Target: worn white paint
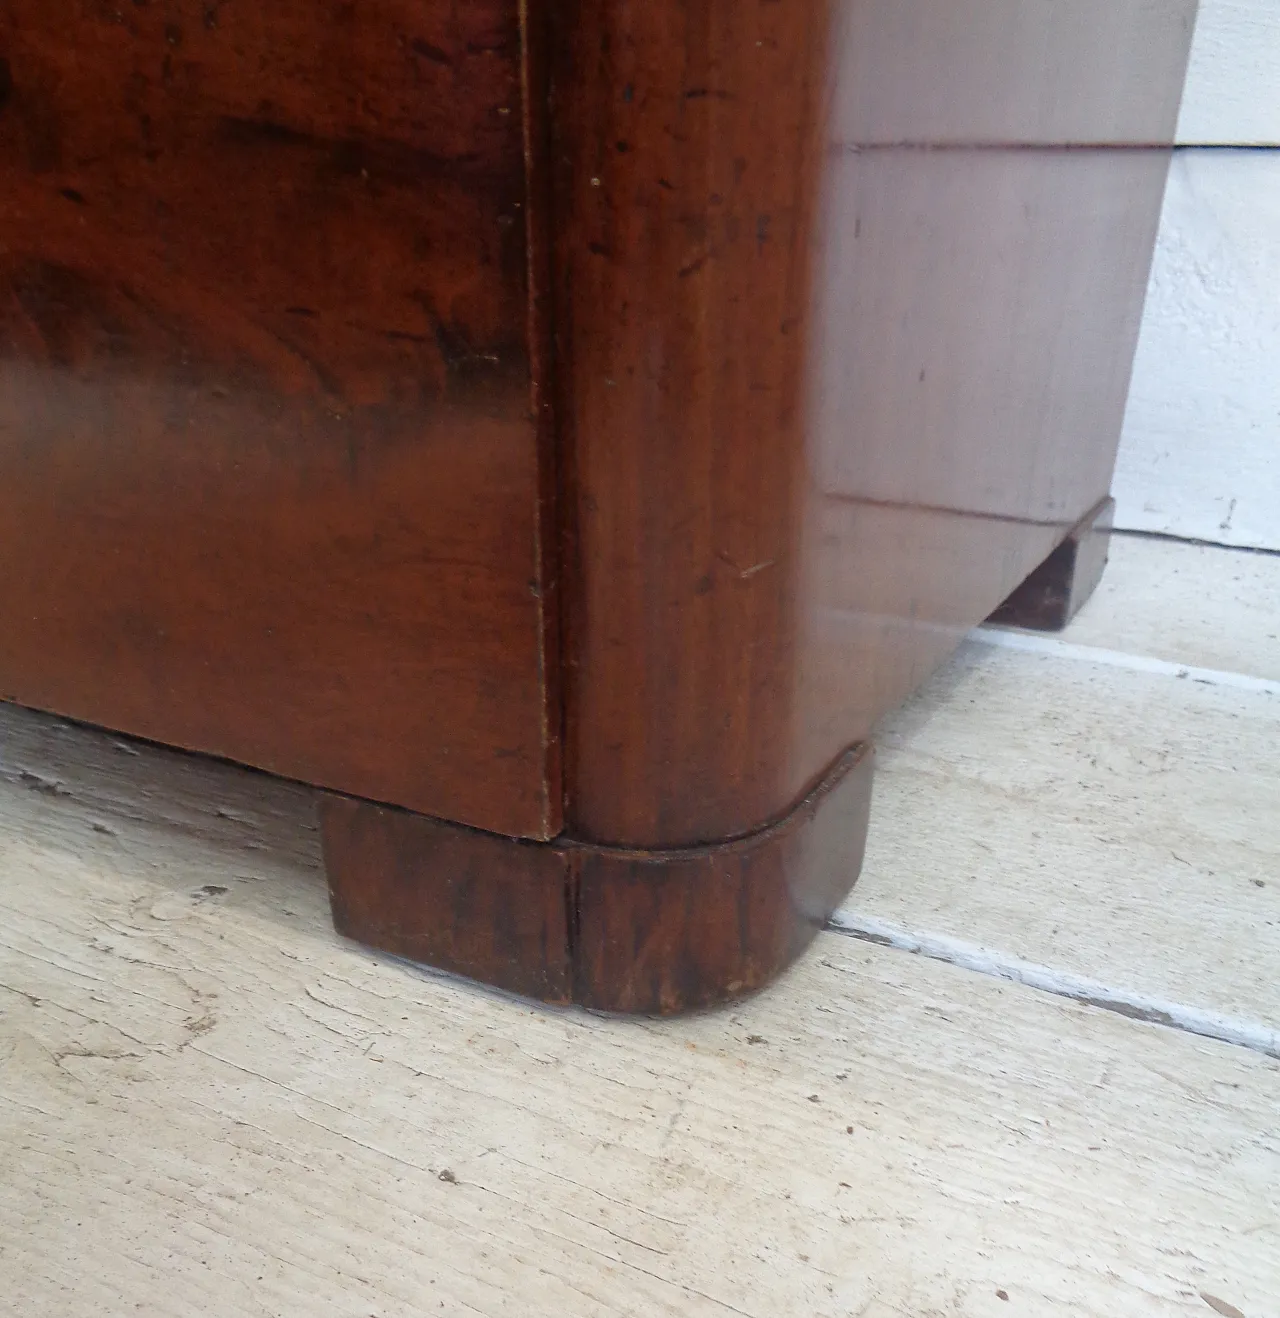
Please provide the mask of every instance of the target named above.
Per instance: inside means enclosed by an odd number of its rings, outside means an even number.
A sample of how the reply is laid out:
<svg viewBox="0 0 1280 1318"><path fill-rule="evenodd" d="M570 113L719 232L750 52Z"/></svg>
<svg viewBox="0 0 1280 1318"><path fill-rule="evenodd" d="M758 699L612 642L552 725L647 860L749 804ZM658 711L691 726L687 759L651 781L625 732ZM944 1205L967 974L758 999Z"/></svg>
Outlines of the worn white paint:
<svg viewBox="0 0 1280 1318"><path fill-rule="evenodd" d="M1179 125L1178 141L1191 144L1247 143L1280 144L1280 4L1275 0L1201 0Z"/></svg>
<svg viewBox="0 0 1280 1318"><path fill-rule="evenodd" d="M1189 1033L1251 1049L1280 1061L1280 1030L1261 1023L1142 994L1110 983L1026 961L997 950L952 937L905 929L876 917L845 909L834 914L830 928L873 943L935 960L967 970L1116 1012L1129 1018L1158 1022Z"/></svg>
<svg viewBox="0 0 1280 1318"><path fill-rule="evenodd" d="M1066 633L1071 644L1123 651L1184 666L1243 674L1280 682L1280 556L1116 534L1110 542L1108 563L1098 589Z"/></svg>
<svg viewBox="0 0 1280 1318"><path fill-rule="evenodd" d="M260 777L144 749L130 756L103 737L0 711L6 762L21 765L0 789L0 1293L14 1314L283 1315L670 1315L827 1316L1207 1314L1205 1295L1266 1318L1280 1292L1278 1064L1265 1057L829 933L780 985L737 1009L668 1023L639 1023L536 1008L343 945L331 932L301 793Z"/></svg>
<svg viewBox="0 0 1280 1318"><path fill-rule="evenodd" d="M1280 548L1280 219L1280 150L1233 151L1186 149L1176 155L1168 189L1115 483L1120 525L1228 544ZM1280 0L1202 0L1177 136L1180 143L1263 147L1280 145Z"/></svg>
<svg viewBox="0 0 1280 1318"><path fill-rule="evenodd" d="M1062 638L984 631L881 728L871 832L861 881L846 905L848 915L998 950L1004 956L1112 985L1113 989L1275 1028L1280 1024L1280 706L1274 680L1254 678L1253 662L1280 627L1280 558L1147 542L1136 554L1121 540L1119 588L1088 607ZM1229 600L1240 560L1247 560L1256 605L1214 636L1212 626L1180 628L1196 598ZM1163 560L1196 564L1190 577L1171 570ZM1160 657L1172 645L1178 663Z"/></svg>
<svg viewBox="0 0 1280 1318"><path fill-rule="evenodd" d="M1230 671L1197 667L1140 654L1074 643L1055 636L995 627L980 627L969 638L973 644L986 645L1091 664L1117 667L1138 673L1185 680L1193 684L1222 687L1267 696L1280 701L1280 681Z"/></svg>
<svg viewBox="0 0 1280 1318"><path fill-rule="evenodd" d="M1185 151L1174 155L1114 485L1118 525L1237 545L1280 548L1280 151Z"/></svg>

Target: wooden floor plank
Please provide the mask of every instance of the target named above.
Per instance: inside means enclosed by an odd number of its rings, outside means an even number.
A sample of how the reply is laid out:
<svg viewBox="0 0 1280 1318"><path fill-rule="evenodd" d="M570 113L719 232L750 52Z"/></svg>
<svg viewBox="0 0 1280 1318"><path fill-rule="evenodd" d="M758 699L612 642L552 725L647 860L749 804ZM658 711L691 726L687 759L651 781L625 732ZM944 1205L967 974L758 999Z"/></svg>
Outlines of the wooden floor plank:
<svg viewBox="0 0 1280 1318"><path fill-rule="evenodd" d="M1108 563L1098 590L1062 636L1068 642L1127 652L1194 666L1280 680L1280 554L1253 553L1212 546L1148 539L1117 534L1111 538Z"/></svg>
<svg viewBox="0 0 1280 1318"><path fill-rule="evenodd" d="M1211 1315L1211 1299L1253 1318L1274 1318L1280 1289L1280 1062L831 934L777 987L736 1010L671 1022L639 1023L540 1009L343 945L331 932L306 793L249 773L171 755L0 711L0 1241L0 1293L18 1314L496 1314L793 1315Z"/></svg>
<svg viewBox="0 0 1280 1318"><path fill-rule="evenodd" d="M1273 696L1082 660L969 643L909 704L888 720L880 736L871 832L861 879L845 909L908 929L957 937L1016 957L1154 996L1280 1026L1280 701Z"/></svg>

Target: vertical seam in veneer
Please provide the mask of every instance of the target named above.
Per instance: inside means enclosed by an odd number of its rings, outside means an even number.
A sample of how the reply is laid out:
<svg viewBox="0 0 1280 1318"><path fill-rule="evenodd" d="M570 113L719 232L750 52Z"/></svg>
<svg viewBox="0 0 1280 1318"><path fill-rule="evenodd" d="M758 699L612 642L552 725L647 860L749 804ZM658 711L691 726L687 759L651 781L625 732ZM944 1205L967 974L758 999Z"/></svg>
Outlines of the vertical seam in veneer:
<svg viewBox="0 0 1280 1318"><path fill-rule="evenodd" d="M568 339L564 282L568 277L561 228L563 162L558 158L557 81L562 33L575 17L547 0L524 0L529 23L539 22L543 65L539 89L544 99L539 120L541 131L531 149L543 151L545 161L538 200L544 211L545 246L542 272L545 279L543 326L545 356L547 424L545 450L549 471L551 534L544 536L548 573L554 585L554 624L558 649L555 657L559 754L559 813L565 827L573 827L574 804L572 788L576 775L572 729L576 697L575 666L571 657L576 643L574 610L580 599L577 573L578 519L573 411L567 404L571 387L566 375L573 367L564 350Z"/></svg>
<svg viewBox="0 0 1280 1318"><path fill-rule="evenodd" d="M520 0L522 125L525 169L525 199L527 314L537 465L535 572L538 597L538 654L541 706L541 806L544 834L554 834L563 821L565 722L563 593L559 543L562 500L555 382L554 269L552 254L549 15L544 0Z"/></svg>
<svg viewBox="0 0 1280 1318"><path fill-rule="evenodd" d="M565 851L565 884L564 888L565 924L565 950L570 1001L579 1001L579 973L581 934L581 874L582 854L575 847Z"/></svg>

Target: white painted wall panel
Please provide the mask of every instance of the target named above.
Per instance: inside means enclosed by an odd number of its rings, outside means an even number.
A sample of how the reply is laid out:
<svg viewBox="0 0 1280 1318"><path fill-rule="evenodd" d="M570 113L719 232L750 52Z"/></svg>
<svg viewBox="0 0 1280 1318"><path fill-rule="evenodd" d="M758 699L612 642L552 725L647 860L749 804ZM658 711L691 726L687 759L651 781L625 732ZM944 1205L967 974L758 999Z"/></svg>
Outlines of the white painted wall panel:
<svg viewBox="0 0 1280 1318"><path fill-rule="evenodd" d="M1280 151L1184 151L1177 152L1171 172L1115 482L1119 525L1244 546L1280 548ZM1280 22L1280 0L1270 1ZM1280 54L1273 73L1280 84Z"/></svg>
<svg viewBox="0 0 1280 1318"><path fill-rule="evenodd" d="M1280 144L1280 0L1201 0L1177 139L1186 144L1225 143Z"/></svg>

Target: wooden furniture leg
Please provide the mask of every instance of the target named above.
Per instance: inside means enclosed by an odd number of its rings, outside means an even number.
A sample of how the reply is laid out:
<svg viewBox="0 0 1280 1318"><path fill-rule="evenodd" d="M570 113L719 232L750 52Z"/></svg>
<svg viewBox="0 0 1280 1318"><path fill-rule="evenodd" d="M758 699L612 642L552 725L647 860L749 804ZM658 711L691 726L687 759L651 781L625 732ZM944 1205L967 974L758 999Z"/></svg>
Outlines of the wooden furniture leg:
<svg viewBox="0 0 1280 1318"><path fill-rule="evenodd" d="M844 754L799 805L759 831L716 845L661 850L609 848L563 838L549 844L508 839L403 811L329 794L321 802L323 844L335 924L340 932L371 946L545 1000L629 1013L667 1014L714 1004L759 989L801 954L854 883L861 864L869 815L873 756L868 743Z"/></svg>
<svg viewBox="0 0 1280 1318"><path fill-rule="evenodd" d="M872 730L991 612L1022 625L1060 626L1089 594L1104 563L1110 487L1197 0L643 0L381 0L376 4L88 4L73 0L10 0L0 8L0 698L251 765L318 787L337 927L371 944L538 997L619 1011L674 1012L757 989L798 954L856 878L868 820Z"/></svg>
<svg viewBox="0 0 1280 1318"><path fill-rule="evenodd" d="M992 623L1035 630L1058 631L1063 630L1090 597L1100 582L1106 564L1114 513L1114 500L1107 498L1074 527L1068 536L1010 595L988 619Z"/></svg>

